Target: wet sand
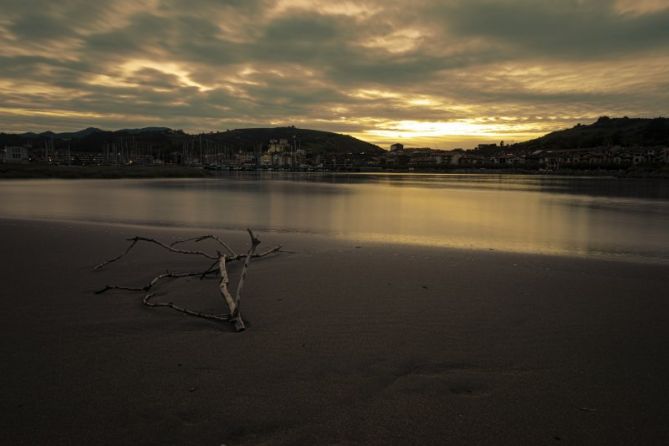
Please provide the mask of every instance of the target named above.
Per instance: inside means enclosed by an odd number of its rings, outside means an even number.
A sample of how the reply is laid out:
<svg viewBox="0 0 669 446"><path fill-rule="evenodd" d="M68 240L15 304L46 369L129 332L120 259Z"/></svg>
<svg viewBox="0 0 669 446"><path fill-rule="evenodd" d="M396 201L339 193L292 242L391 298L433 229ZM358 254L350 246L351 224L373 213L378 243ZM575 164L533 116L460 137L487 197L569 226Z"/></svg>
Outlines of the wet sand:
<svg viewBox="0 0 669 446"><path fill-rule="evenodd" d="M669 304L667 293L669 266L589 259L348 242L316 236L279 233L260 234L263 248L282 243L290 251L252 263L242 306L251 328L236 334L228 326L141 304L141 294L115 291L96 296L93 291L109 283L140 285L167 268L178 271L206 268L207 261L168 254L147 246L100 272L91 272L91 266L124 250L126 236L147 235L169 240L203 233L197 230L0 219L2 322L0 377L3 444L50 445L95 444L121 445L456 444L669 444ZM225 311L214 280L170 282L160 289L166 299L204 310ZM241 250L248 244L242 232L223 232L223 236Z"/></svg>

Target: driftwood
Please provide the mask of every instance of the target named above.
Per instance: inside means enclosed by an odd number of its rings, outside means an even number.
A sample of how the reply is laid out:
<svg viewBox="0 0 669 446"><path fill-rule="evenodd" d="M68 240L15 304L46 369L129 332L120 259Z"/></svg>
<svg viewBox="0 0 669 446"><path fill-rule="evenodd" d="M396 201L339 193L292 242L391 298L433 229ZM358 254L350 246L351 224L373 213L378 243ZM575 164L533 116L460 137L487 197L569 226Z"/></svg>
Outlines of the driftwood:
<svg viewBox="0 0 669 446"><path fill-rule="evenodd" d="M241 315L240 306L242 291L251 259L263 257L281 251L281 246L276 246L261 253L255 253L260 242L251 229L247 229L252 244L246 254L238 254L227 244L214 235L207 235L176 241L168 245L155 239L135 236L126 240L131 243L124 252L95 266L94 270L98 271L111 263L118 261L129 253L140 242L154 244L172 253L201 256L214 261L209 267L202 271L196 272L182 272L176 273L167 271L154 277L148 284L142 287L135 287L116 285L107 285L94 293L100 294L110 290L140 291L146 293L142 301L144 305L151 307L167 307L188 315L218 321L224 321L232 323L236 331L243 331L246 327ZM153 302L156 293L149 291L160 282L166 279L174 279L199 276L201 279L214 274L220 275L219 286L219 292L228 306L228 314L214 314L201 312L177 305L172 302ZM206 240L213 240L226 250L226 255L218 251L214 255L203 251L186 250L175 248L176 245L188 242L200 242ZM243 260L243 265L234 297L229 290L230 278L227 269L227 263Z"/></svg>

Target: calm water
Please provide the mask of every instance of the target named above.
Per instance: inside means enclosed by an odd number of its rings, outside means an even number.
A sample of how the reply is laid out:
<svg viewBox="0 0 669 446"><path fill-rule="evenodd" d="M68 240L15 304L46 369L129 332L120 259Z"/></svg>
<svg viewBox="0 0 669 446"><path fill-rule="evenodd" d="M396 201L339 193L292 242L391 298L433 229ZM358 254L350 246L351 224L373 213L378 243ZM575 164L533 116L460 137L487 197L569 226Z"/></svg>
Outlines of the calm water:
<svg viewBox="0 0 669 446"><path fill-rule="evenodd" d="M488 175L358 174L348 175L271 174L238 174L203 180L0 180L0 217L40 218L238 229L250 226L261 231L283 231L317 233L353 240L420 244L468 248L577 255L618 256L664 262L669 261L669 182L658 180L627 180L592 178Z"/></svg>

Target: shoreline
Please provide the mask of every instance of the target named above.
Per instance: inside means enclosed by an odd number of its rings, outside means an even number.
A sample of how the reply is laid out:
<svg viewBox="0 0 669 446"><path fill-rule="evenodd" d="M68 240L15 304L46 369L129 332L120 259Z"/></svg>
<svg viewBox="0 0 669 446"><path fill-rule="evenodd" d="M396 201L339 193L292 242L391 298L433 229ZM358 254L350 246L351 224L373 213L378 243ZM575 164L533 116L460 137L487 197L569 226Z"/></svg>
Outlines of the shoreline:
<svg viewBox="0 0 669 446"><path fill-rule="evenodd" d="M470 246L442 245L427 242L421 243L414 241L396 241L379 238L375 239L360 239L353 236L348 237L336 234L331 234L285 230L272 230L250 227L255 232L273 237L279 237L301 245L306 245L310 241L318 245L340 244L349 245L364 245L372 247L391 247L415 249L423 249L429 251L448 251L462 255L469 253L484 254L489 253L559 259L571 259L575 261L592 261L664 266L669 266L669 258L657 256L653 257L640 255L604 253L598 252L580 253L549 251L542 252ZM207 226L184 226L178 223L152 223L84 220L44 217L24 217L0 216L0 226L4 223L17 224L25 223L65 225L104 228L119 230L132 230L159 233L163 233L169 236L182 233L184 238L206 234L216 234L221 236L246 237L246 228L217 227Z"/></svg>
<svg viewBox="0 0 669 446"><path fill-rule="evenodd" d="M93 291L106 284L140 285L157 272L192 270L202 266L199 260L144 247L100 272L91 272L92 265L121 252L137 227L0 219L3 296L2 333L3 436L12 444L300 444L553 444L559 439L575 444L664 444L669 438L665 415L669 410L668 372L669 304L665 296L668 266L520 254L350 242L300 234L260 233L263 249L281 243L288 252L251 263L242 305L250 329L235 334L225 326L163 309L144 308L139 294L117 291L94 296ZM176 302L212 311L224 308L213 280L168 283L158 291ZM144 234L168 240L198 234L193 229L142 227ZM249 243L242 231L219 231L225 239L241 250ZM230 270L234 282L239 269Z"/></svg>
<svg viewBox="0 0 669 446"><path fill-rule="evenodd" d="M13 179L100 179L199 178L215 178L230 173L274 173L297 174L424 174L459 174L556 176L579 177L605 177L627 179L651 179L664 180L669 179L669 170L665 168L656 169L614 170L595 169L591 170L569 169L553 171L544 171L533 169L454 168L442 169L367 169L297 171L260 169L242 170L209 170L201 167L176 165L152 166L82 166L14 164L0 164L0 180Z"/></svg>

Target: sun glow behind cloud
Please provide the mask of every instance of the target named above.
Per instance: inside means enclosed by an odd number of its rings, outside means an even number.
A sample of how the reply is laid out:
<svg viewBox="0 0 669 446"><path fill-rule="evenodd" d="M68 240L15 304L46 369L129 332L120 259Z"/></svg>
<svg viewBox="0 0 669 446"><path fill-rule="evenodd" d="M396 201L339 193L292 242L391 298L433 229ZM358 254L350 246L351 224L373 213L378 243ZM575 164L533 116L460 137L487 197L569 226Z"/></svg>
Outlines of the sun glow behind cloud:
<svg viewBox="0 0 669 446"><path fill-rule="evenodd" d="M369 134L390 138L405 139L409 139L429 137L460 136L470 135L471 136L489 136L496 135L496 131L501 127L462 121L440 122L400 121L393 124L393 128L369 130Z"/></svg>
<svg viewBox="0 0 669 446"><path fill-rule="evenodd" d="M617 11L624 14L626 13L637 14L646 14L669 9L669 2L666 0L616 0L615 5Z"/></svg>
<svg viewBox="0 0 669 446"><path fill-rule="evenodd" d="M404 29L391 32L391 33L375 36L368 39L360 43L364 47L375 49L382 49L391 53L405 53L416 48L420 42L423 35L419 30L411 29Z"/></svg>
<svg viewBox="0 0 669 446"><path fill-rule="evenodd" d="M136 59L128 61L121 65L121 71L128 75L132 75L144 69L152 69L161 72L165 74L174 76L184 86L194 87L201 91L206 91L214 89L192 80L188 71L176 63L170 62L160 62L148 60L138 60Z"/></svg>
<svg viewBox="0 0 669 446"><path fill-rule="evenodd" d="M502 117L493 121L485 122L473 120L443 121L416 121L408 120L393 122L377 123L376 128L367 130L363 134L363 138L367 139L404 142L415 143L429 145L435 141L442 141L447 143L457 141L496 140L519 140L540 135L535 126L524 123L515 123L516 118L506 118Z"/></svg>

